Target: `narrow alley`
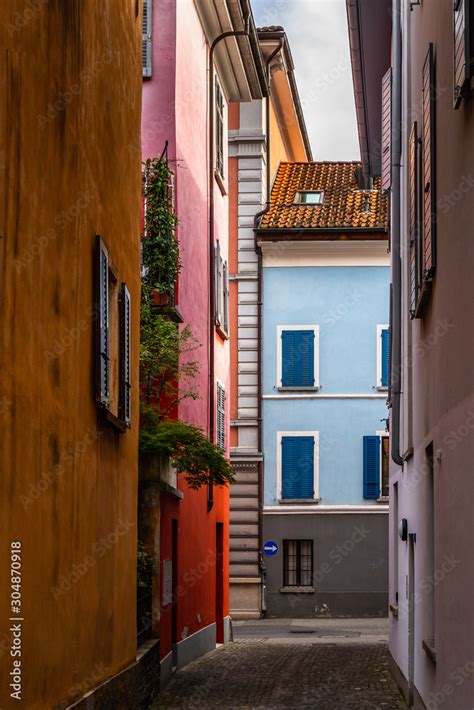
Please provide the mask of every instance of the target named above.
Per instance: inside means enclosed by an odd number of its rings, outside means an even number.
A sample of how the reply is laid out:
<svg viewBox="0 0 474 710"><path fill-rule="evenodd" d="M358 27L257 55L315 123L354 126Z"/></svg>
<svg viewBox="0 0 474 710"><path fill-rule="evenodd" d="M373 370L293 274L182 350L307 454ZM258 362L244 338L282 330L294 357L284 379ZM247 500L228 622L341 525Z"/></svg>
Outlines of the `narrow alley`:
<svg viewBox="0 0 474 710"><path fill-rule="evenodd" d="M320 710L375 710L380 709L401 710L407 707L389 671L387 640L387 619L350 619L342 620L320 619L268 619L260 621L243 621L234 623L234 642L223 646L195 661L177 673L157 703L152 706L153 710L169 708L316 708Z"/></svg>

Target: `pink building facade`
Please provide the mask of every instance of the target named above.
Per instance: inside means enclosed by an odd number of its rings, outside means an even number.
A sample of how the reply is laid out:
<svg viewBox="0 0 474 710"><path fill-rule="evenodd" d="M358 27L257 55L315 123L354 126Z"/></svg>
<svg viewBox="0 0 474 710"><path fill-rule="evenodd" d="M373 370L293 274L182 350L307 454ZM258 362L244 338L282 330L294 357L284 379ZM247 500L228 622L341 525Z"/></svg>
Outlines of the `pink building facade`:
<svg viewBox="0 0 474 710"><path fill-rule="evenodd" d="M260 99L265 91L264 74L253 22L247 2L191 0L163 0L159 2L145 2L143 53L142 160L160 156L167 144L167 155L175 175L174 197L178 223L177 232L182 266L178 279L173 318L189 325L200 346L196 354L201 369L194 384L200 398L186 400L179 405L179 418L200 428L229 455L230 331L228 312L228 243L229 217L228 178L228 102ZM156 547L160 561L158 598L160 649L163 683L169 678L173 667L179 667L228 639L230 632L229 601L229 489L214 488L191 491L180 476L175 486L160 494L160 521L156 531ZM221 33L233 33L220 39ZM169 601L170 576L172 593Z"/></svg>

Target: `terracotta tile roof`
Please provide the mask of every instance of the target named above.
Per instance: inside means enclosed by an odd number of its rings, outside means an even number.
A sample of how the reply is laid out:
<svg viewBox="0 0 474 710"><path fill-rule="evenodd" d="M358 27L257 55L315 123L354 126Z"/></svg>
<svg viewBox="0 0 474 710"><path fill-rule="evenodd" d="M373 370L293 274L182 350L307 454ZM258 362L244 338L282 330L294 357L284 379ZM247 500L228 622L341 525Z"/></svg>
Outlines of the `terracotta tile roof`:
<svg viewBox="0 0 474 710"><path fill-rule="evenodd" d="M272 189L270 210L263 218L260 228L277 229L359 229L363 231L369 229L385 230L387 226L387 199L381 192L380 179L375 179L373 190L359 190L355 177L356 171L360 166L360 162L311 162L307 163L281 163ZM295 203L297 191L324 191L323 201L321 205L306 206Z"/></svg>
<svg viewBox="0 0 474 710"><path fill-rule="evenodd" d="M257 32L260 33L267 33L284 32L284 28L282 26L278 25L273 25L269 26L257 27Z"/></svg>

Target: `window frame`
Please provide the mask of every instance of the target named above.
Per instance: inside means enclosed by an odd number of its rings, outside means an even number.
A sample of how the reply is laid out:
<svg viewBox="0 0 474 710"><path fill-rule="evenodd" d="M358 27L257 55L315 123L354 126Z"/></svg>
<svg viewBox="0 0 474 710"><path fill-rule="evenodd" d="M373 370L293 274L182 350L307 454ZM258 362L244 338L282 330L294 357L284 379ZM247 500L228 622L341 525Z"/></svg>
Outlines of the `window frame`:
<svg viewBox="0 0 474 710"><path fill-rule="evenodd" d="M377 381L377 390L382 391L388 391L388 384L384 385L382 382L383 369L382 366L382 332L387 329L390 333L390 328L389 324L377 324Z"/></svg>
<svg viewBox="0 0 474 710"><path fill-rule="evenodd" d="M299 589L314 590L314 539L283 539L283 590ZM302 579L301 554L302 543L309 543L310 547L310 558L311 562L310 569L310 584L303 584L301 580ZM296 584L290 584L289 575L289 549L290 543L296 543L296 569L290 571L295 572L296 580Z"/></svg>
<svg viewBox="0 0 474 710"><path fill-rule="evenodd" d="M287 505L289 504L312 503L319 502L319 431L277 431L277 485L276 498L279 503ZM311 437L314 439L313 460L313 497L305 499L284 499L282 495L283 482L282 467L282 441L283 437Z"/></svg>
<svg viewBox="0 0 474 710"><path fill-rule="evenodd" d="M300 206L307 207L316 207L324 205L324 194L325 196L324 190L296 190L295 196L293 204ZM302 202L302 200L297 198L302 195L306 195L309 194L319 194L321 197L320 201L316 203L311 203Z"/></svg>
<svg viewBox="0 0 474 710"><path fill-rule="evenodd" d="M276 388L280 391L317 391L320 387L320 374L319 369L320 365L319 348L319 325L315 324L309 325L277 325L277 381ZM283 386L282 382L283 372L282 333L289 330L312 330L314 333L314 361L313 365L314 371L314 384L311 386Z"/></svg>

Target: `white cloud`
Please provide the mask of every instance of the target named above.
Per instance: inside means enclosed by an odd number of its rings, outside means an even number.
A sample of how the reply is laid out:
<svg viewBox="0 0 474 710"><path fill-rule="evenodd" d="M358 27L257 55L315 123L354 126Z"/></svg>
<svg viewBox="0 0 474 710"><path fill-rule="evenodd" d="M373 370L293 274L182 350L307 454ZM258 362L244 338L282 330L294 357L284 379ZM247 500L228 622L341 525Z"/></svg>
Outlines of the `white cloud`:
<svg viewBox="0 0 474 710"><path fill-rule="evenodd" d="M295 74L315 160L356 160L360 158L356 124L352 78L350 62L345 0L250 0L257 26L272 25L282 25L286 30L295 66Z"/></svg>

